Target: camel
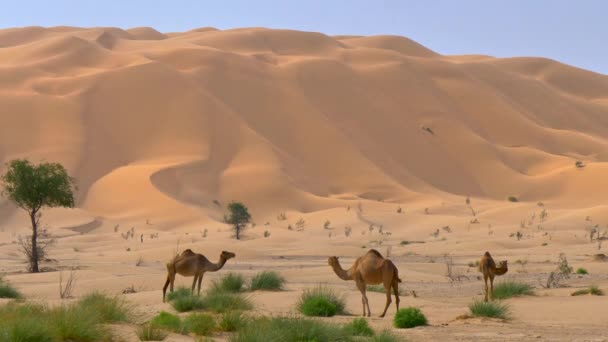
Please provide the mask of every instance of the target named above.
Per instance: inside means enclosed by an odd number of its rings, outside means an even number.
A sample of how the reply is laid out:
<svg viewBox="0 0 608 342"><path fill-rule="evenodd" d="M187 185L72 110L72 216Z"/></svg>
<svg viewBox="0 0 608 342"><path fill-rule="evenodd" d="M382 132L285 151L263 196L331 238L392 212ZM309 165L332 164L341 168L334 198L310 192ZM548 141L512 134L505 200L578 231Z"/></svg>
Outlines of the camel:
<svg viewBox="0 0 608 342"><path fill-rule="evenodd" d="M181 254L176 256L173 260L166 265L168 273L166 281L163 288L163 302L165 302L165 296L167 288L170 283L170 291L173 292L176 273L186 277L194 276L192 287L192 293L194 293L195 286L198 279L198 293L200 296L201 285L204 273L207 272L215 272L221 269L228 260L235 257L235 254L231 252L223 251L221 253L219 261L215 264L211 262L202 254L195 253L190 249L186 249Z"/></svg>
<svg viewBox="0 0 608 342"><path fill-rule="evenodd" d="M400 302L398 284L402 282L398 275L398 269L391 260L384 258L376 249L370 249L366 254L361 257L357 258L352 267L347 270L342 269L337 256L329 257L328 263L339 278L343 280L355 280L357 287L362 294L363 312L363 316L366 317L366 306L367 308L367 317L371 316L369 304L366 294L366 288L368 284L383 284L386 290L386 304L383 313L378 317L384 317L388 308L392 301L390 291L392 287L395 295L397 311L398 311Z"/></svg>
<svg viewBox="0 0 608 342"><path fill-rule="evenodd" d="M489 252L486 251L484 255L481 259L479 263L479 270L483 275L485 285L484 289L485 293L484 301L487 302L488 300L488 277L490 280L490 299L494 301L494 292L493 283L495 276L499 276L503 275L508 272L508 267L507 260L500 261L498 268L495 263Z"/></svg>

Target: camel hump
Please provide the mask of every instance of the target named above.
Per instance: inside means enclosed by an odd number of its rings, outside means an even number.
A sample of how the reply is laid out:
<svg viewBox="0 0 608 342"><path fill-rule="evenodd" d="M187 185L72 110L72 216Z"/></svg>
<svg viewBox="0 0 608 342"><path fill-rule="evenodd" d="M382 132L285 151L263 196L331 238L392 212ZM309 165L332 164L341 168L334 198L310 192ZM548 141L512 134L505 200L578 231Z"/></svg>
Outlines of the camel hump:
<svg viewBox="0 0 608 342"><path fill-rule="evenodd" d="M194 254L194 253L191 249L187 249L183 251L182 254L182 255L189 254Z"/></svg>
<svg viewBox="0 0 608 342"><path fill-rule="evenodd" d="M378 251L374 249L371 249L367 252L370 253L375 254L377 256L381 258L383 258L383 256Z"/></svg>
<svg viewBox="0 0 608 342"><path fill-rule="evenodd" d="M487 251L486 251L484 255L486 257L491 257L490 253Z"/></svg>

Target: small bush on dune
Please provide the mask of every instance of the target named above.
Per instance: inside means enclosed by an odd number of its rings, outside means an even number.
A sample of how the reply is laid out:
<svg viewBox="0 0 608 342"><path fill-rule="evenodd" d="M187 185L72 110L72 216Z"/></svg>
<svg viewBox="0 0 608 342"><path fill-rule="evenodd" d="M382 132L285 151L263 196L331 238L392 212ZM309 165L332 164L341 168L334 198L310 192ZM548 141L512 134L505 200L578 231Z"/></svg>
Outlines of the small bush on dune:
<svg viewBox="0 0 608 342"><path fill-rule="evenodd" d="M218 324L220 330L226 332L232 332L242 330L248 322L247 318L239 311L231 311L223 313L223 314Z"/></svg>
<svg viewBox="0 0 608 342"><path fill-rule="evenodd" d="M48 316L55 331L58 341L105 341L110 340L108 330L100 325L103 321L102 316L89 309L76 305L61 307L50 310Z"/></svg>
<svg viewBox="0 0 608 342"><path fill-rule="evenodd" d="M534 295L534 291L532 287L528 284L520 283L512 281L505 281L498 284L494 287L494 297L497 299L503 299L520 296L529 295Z"/></svg>
<svg viewBox="0 0 608 342"><path fill-rule="evenodd" d="M198 335L208 335L215 329L216 325L215 318L207 314L196 314L191 314L185 318L184 323L184 331L191 332Z"/></svg>
<svg viewBox="0 0 608 342"><path fill-rule="evenodd" d="M85 296L77 302L78 306L84 309L94 311L100 318L101 322L105 323L124 322L128 321L130 311L123 299L116 297L110 297L104 294L95 292Z"/></svg>
<svg viewBox="0 0 608 342"><path fill-rule="evenodd" d="M165 331L159 328L149 324L141 326L138 330L137 334L141 342L142 341L161 341L165 339L169 335Z"/></svg>
<svg viewBox="0 0 608 342"><path fill-rule="evenodd" d="M202 301L203 306L213 311L221 313L228 311L237 310L250 310L253 306L250 299L239 294L221 291L209 291L204 297Z"/></svg>
<svg viewBox="0 0 608 342"><path fill-rule="evenodd" d="M371 339L371 342L403 342L404 340L396 336L389 330L384 330L382 333L378 334Z"/></svg>
<svg viewBox="0 0 608 342"><path fill-rule="evenodd" d="M170 301L183 297L188 297L192 295L192 290L184 287L180 287L174 290L175 291L167 293L167 300Z"/></svg>
<svg viewBox="0 0 608 342"><path fill-rule="evenodd" d="M250 324L230 338L229 342L273 342L296 341L315 341L319 342L330 341L352 341L352 338L345 333L343 328L337 325L325 323L321 321L301 318L258 318Z"/></svg>
<svg viewBox="0 0 608 342"><path fill-rule="evenodd" d="M576 272L578 274L584 275L588 274L588 271L584 268L578 268Z"/></svg>
<svg viewBox="0 0 608 342"><path fill-rule="evenodd" d="M603 296L604 292L596 286L594 285L588 288L575 291L570 295L575 296L588 295Z"/></svg>
<svg viewBox="0 0 608 342"><path fill-rule="evenodd" d="M470 304L469 307L472 316L477 317L484 317L506 319L510 318L509 308L506 304L502 304L498 302L485 302L477 300Z"/></svg>
<svg viewBox="0 0 608 342"><path fill-rule="evenodd" d="M427 318L423 314L420 309L413 307L401 309L395 314L393 325L397 328L412 328L418 326L423 326L428 324Z"/></svg>
<svg viewBox="0 0 608 342"><path fill-rule="evenodd" d="M263 290L270 290L275 291L282 290L285 282L284 278L277 273L273 271L264 271L255 275L251 280L250 291Z"/></svg>
<svg viewBox="0 0 608 342"><path fill-rule="evenodd" d="M185 333L188 332L184 330L182 322L180 317L176 315L163 311L162 311L149 322L149 325L154 327L161 328L171 331L179 333Z"/></svg>
<svg viewBox="0 0 608 342"><path fill-rule="evenodd" d="M13 303L8 304L0 307L0 341L33 341L50 342L54 341L55 334L52 328L47 321L42 320L45 310L42 306L28 304L20 305Z"/></svg>
<svg viewBox="0 0 608 342"><path fill-rule="evenodd" d="M303 292L297 305L297 308L299 312L307 316L313 316L330 317L336 314L341 314L345 313L345 302L343 298L338 296L334 291L329 288L320 286L312 289L308 289Z"/></svg>
<svg viewBox="0 0 608 342"><path fill-rule="evenodd" d="M213 281L213 289L222 291L231 292L242 292L244 289L245 280L243 276L239 274L235 273L228 273L222 277L219 281Z"/></svg>
<svg viewBox="0 0 608 342"><path fill-rule="evenodd" d="M22 294L15 288L9 284L5 282L0 277L0 298L6 298L19 299L23 298Z"/></svg>
<svg viewBox="0 0 608 342"><path fill-rule="evenodd" d="M372 336L375 334L373 329L369 325L365 318L356 318L350 323L344 326L345 331L348 335L355 336Z"/></svg>
<svg viewBox="0 0 608 342"><path fill-rule="evenodd" d="M204 309L205 305L201 296L196 295L192 295L189 291L187 295L183 295L183 293L171 300L171 304L177 312L183 312Z"/></svg>

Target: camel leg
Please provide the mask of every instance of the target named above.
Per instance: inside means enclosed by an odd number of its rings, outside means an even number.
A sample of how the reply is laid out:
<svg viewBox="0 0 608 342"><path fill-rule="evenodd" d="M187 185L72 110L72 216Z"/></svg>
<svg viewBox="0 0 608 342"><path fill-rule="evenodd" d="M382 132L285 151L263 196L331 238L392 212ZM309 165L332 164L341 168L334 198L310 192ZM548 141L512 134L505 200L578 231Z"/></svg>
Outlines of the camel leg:
<svg viewBox="0 0 608 342"><path fill-rule="evenodd" d="M379 317L383 318L385 316L386 312L392 301L391 298L391 283L385 283L384 286L385 286L386 296L386 304L383 312Z"/></svg>
<svg viewBox="0 0 608 342"><path fill-rule="evenodd" d="M174 290L175 274L170 274L170 292L173 292Z"/></svg>
<svg viewBox="0 0 608 342"><path fill-rule="evenodd" d="M396 300L396 310L399 311L399 307L400 301L398 285L398 281L396 279L394 280L393 281L393 287L394 293Z"/></svg>
<svg viewBox="0 0 608 342"><path fill-rule="evenodd" d="M194 277L192 287L192 294L194 294L194 292L196 284L198 278L198 274L195 274Z"/></svg>
<svg viewBox="0 0 608 342"><path fill-rule="evenodd" d="M362 294L363 312L363 317L365 317L366 315L366 305L367 307L367 314L368 318L371 314L369 307L368 300L366 294L366 284L362 281L359 279L357 279L356 282L357 287L361 293Z"/></svg>
<svg viewBox="0 0 608 342"><path fill-rule="evenodd" d="M486 302L488 302L488 277L485 273L484 276L484 284L485 282L484 289L484 295L485 293L484 300Z"/></svg>
<svg viewBox="0 0 608 342"><path fill-rule="evenodd" d="M204 273L205 272L201 272L198 277L198 294L200 297L201 285L202 281Z"/></svg>
<svg viewBox="0 0 608 342"><path fill-rule="evenodd" d="M168 273L166 281L163 287L163 304L165 301L165 297L166 291L170 283L170 276Z"/></svg>
<svg viewBox="0 0 608 342"><path fill-rule="evenodd" d="M494 293L493 284L494 276L490 275L490 300L493 301L494 301Z"/></svg>

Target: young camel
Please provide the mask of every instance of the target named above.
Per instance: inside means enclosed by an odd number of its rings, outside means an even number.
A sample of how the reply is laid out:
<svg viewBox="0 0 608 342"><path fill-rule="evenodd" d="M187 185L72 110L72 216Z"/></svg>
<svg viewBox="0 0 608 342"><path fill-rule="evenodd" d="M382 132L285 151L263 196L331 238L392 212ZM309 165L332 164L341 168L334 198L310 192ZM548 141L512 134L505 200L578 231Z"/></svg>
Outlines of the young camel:
<svg viewBox="0 0 608 342"><path fill-rule="evenodd" d="M220 260L215 264L209 261L206 257L201 254L195 253L189 249L187 249L179 255L166 265L168 273L166 281L163 288L163 302L165 302L165 296L167 288L170 283L170 291L173 292L174 288L174 284L176 273L186 277L194 276L192 287L192 292L193 294L198 279L198 293L200 296L201 285L204 273L207 272L215 272L221 269L228 260L235 257L235 254L227 251L221 251Z"/></svg>
<svg viewBox="0 0 608 342"><path fill-rule="evenodd" d="M398 283L402 282L398 275L398 270L391 260L383 258L381 254L375 249L370 249L364 256L357 258L352 267L347 270L342 269L337 256L329 257L328 262L338 277L344 280L355 280L357 287L362 294L363 312L363 316L366 316L366 306L367 308L367 317L371 316L369 304L366 294L366 288L368 284L383 284L386 290L386 304L383 312L379 317L384 317L391 302L391 297L390 290L393 289L395 295L397 311L399 310L399 305L400 301L399 296Z"/></svg>
<svg viewBox="0 0 608 342"><path fill-rule="evenodd" d="M488 300L488 277L490 280L490 299L494 301L494 292L493 283L495 276L500 276L505 274L508 270L507 260L500 261L498 268L495 263L489 252L486 251L484 255L481 259L479 265L479 271L483 273L483 276L485 285L484 289L485 293L484 301L487 302Z"/></svg>

